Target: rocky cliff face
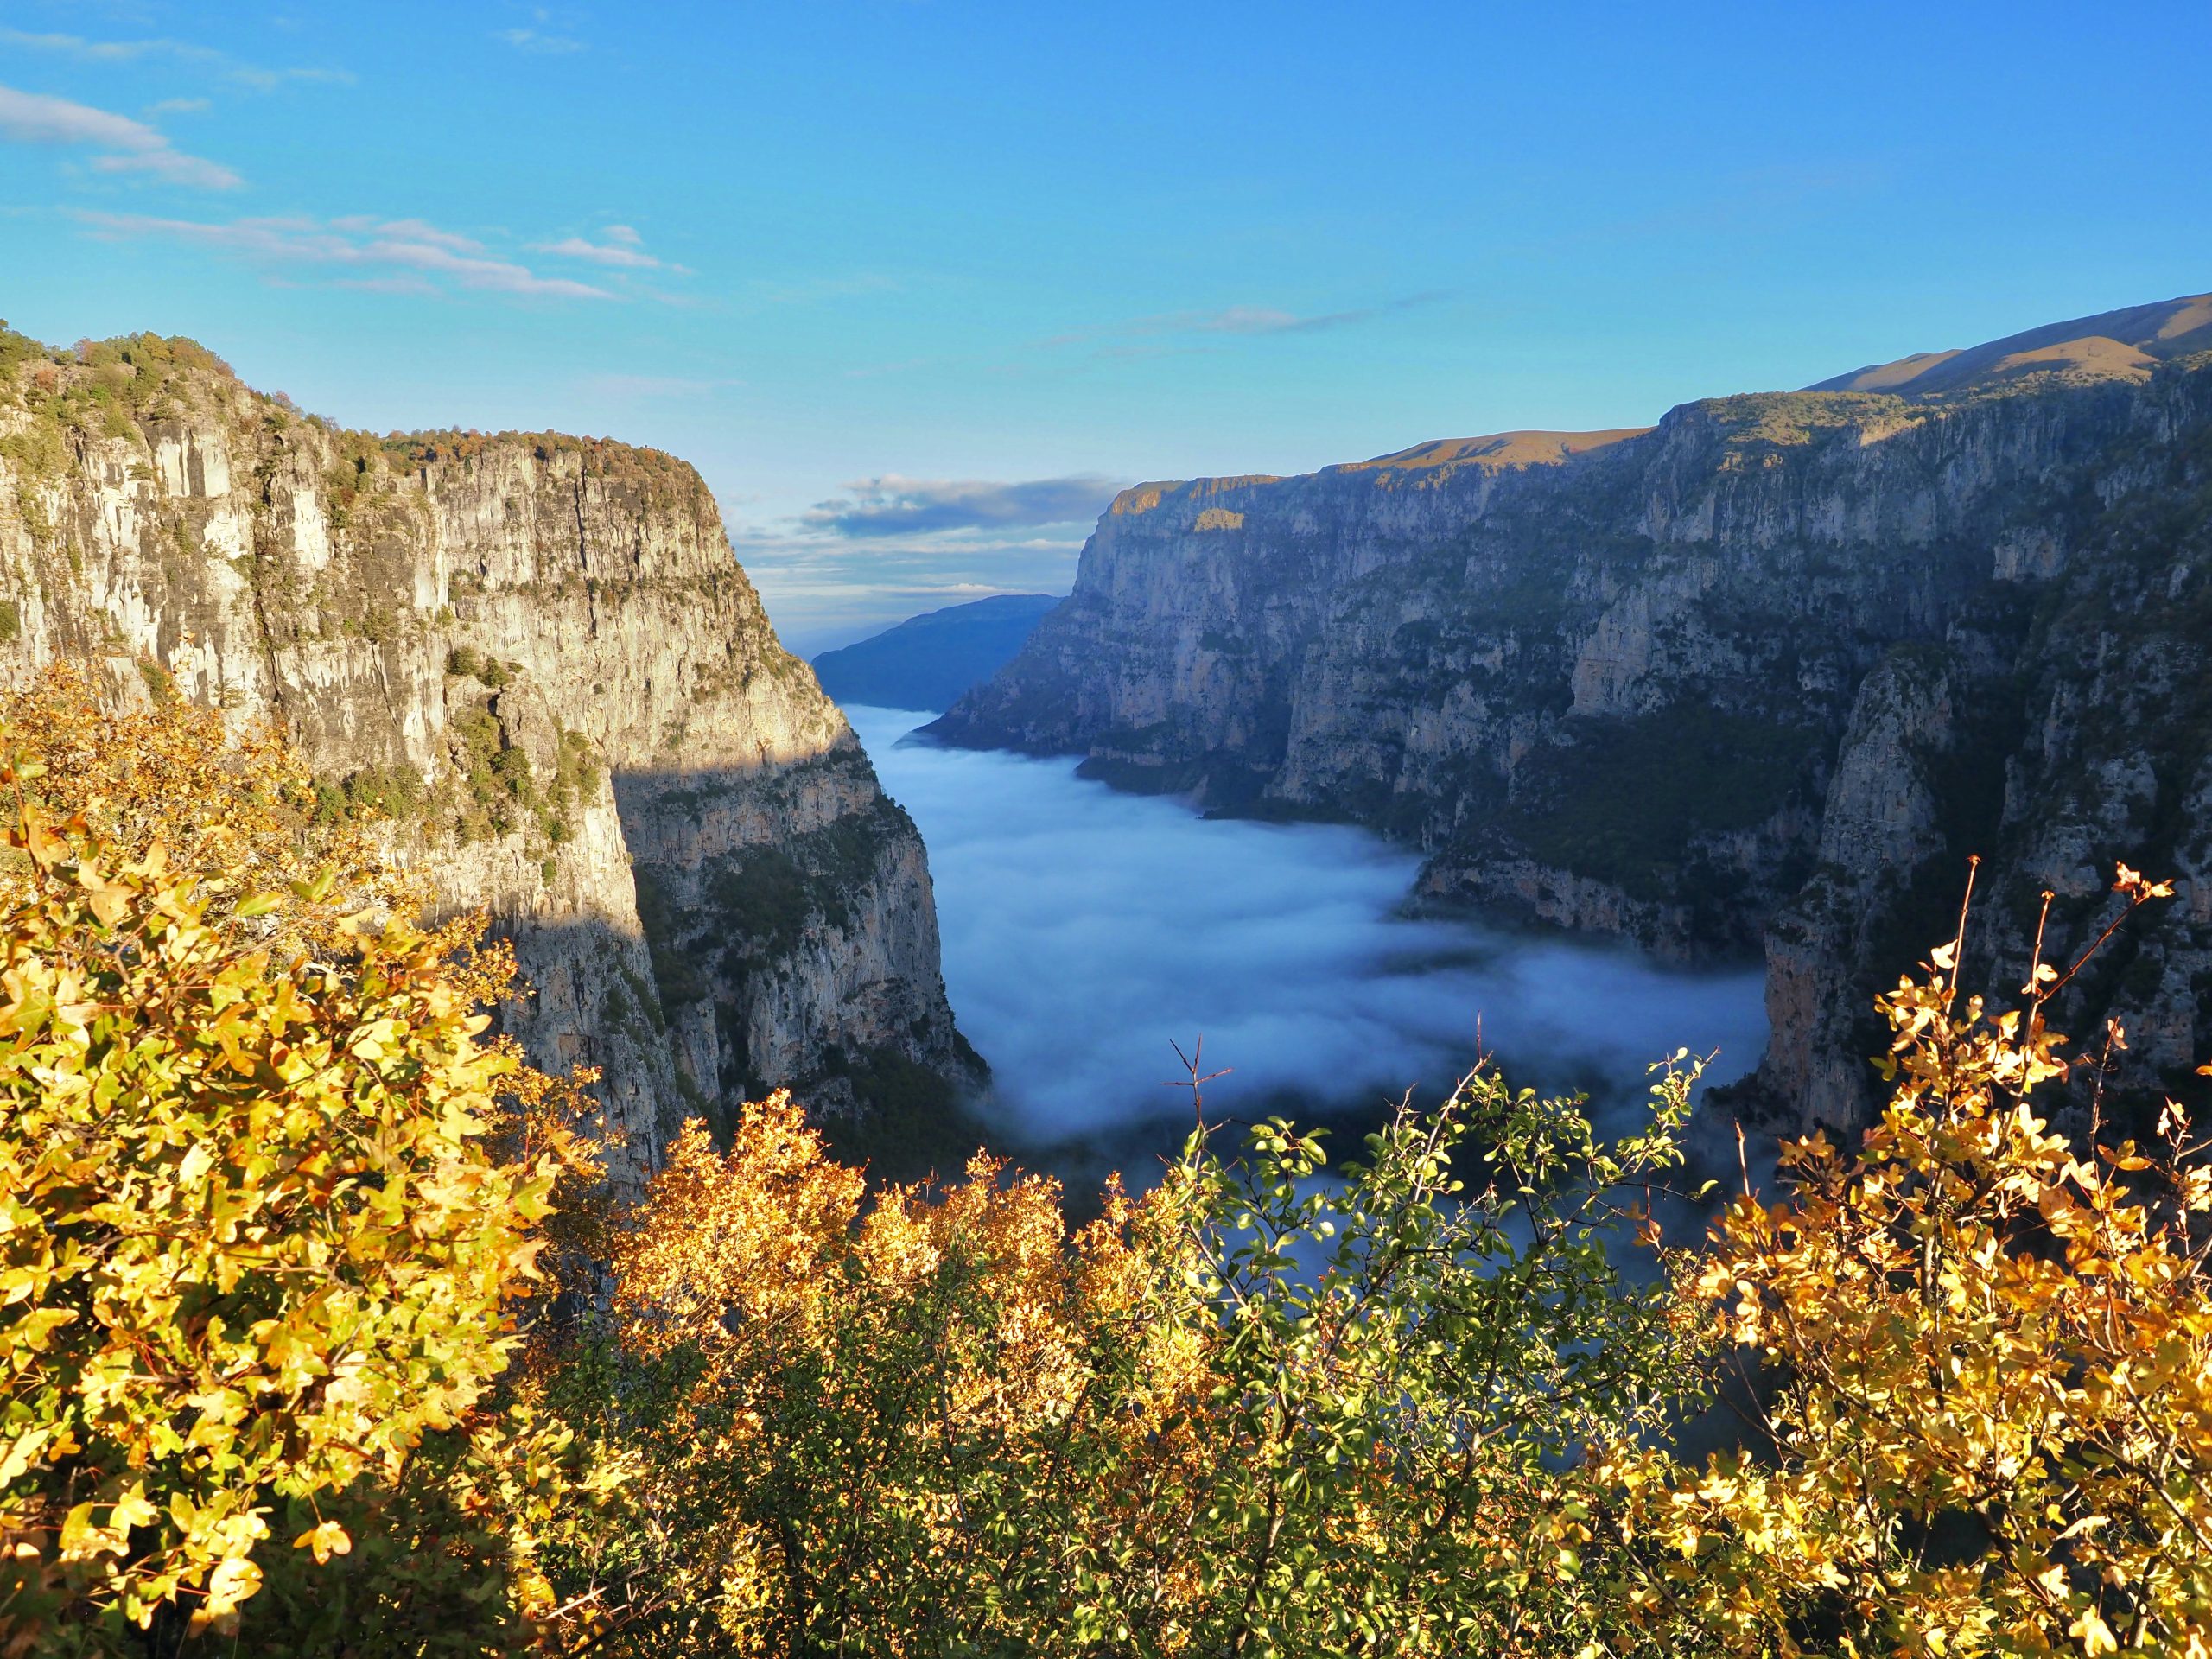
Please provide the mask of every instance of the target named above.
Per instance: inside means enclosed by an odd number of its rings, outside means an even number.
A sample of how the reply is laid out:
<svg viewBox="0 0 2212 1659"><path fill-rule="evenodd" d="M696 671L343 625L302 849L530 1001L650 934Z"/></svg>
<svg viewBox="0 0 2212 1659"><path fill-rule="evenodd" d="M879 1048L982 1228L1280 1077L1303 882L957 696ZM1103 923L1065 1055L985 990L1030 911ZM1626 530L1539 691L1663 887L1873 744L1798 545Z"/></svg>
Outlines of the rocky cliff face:
<svg viewBox="0 0 2212 1659"><path fill-rule="evenodd" d="M656 452L551 435L441 435L383 440L337 429L246 389L191 343L143 337L57 353L0 334L0 672L17 680L57 657L92 663L117 698L175 696L285 721L329 784L329 810L385 810L404 855L427 861L446 903L490 908L536 991L513 1018L540 1063L598 1065L613 1120L630 1135L632 1179L680 1118L786 1084L826 1113L850 1112L889 1091L909 1105L944 1097L973 1065L946 1007L924 849L808 668L782 650L727 541L712 497L690 467Z"/></svg>
<svg viewBox="0 0 2212 1659"><path fill-rule="evenodd" d="M2142 346L1942 354L1992 366L1929 395L1851 390L1724 398L1677 408L1651 431L1459 441L1299 478L1211 479L1125 491L1086 545L1075 590L1013 664L933 728L950 742L1085 753L1090 771L1130 787L1190 791L1217 810L1353 819L1422 849L1421 894L1636 940L1681 960L1765 950L1774 1036L1755 1093L1783 1122L1858 1123L1868 1109L1873 993L1953 930L1969 852L1986 857L1969 968L1999 993L2020 984L2040 891L2055 890L2054 954L2097 921L2115 858L2187 881L2171 912L2107 957L2065 1013L2082 1030L2113 1012L2131 1032L2123 1076L2137 1090L2194 1091L2212 1043L2212 356L2185 353L2212 308L2195 300L2135 311Z"/></svg>

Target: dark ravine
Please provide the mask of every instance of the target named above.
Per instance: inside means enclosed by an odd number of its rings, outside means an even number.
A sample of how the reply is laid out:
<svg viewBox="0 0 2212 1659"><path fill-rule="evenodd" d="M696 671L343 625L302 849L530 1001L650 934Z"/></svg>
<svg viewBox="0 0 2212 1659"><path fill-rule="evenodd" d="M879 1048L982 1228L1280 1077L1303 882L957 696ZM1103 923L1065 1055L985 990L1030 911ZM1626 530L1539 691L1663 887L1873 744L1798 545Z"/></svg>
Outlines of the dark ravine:
<svg viewBox="0 0 2212 1659"><path fill-rule="evenodd" d="M403 855L426 861L446 904L489 907L536 992L511 1018L540 1065L595 1064L635 1179L677 1122L785 1084L828 1117L859 1117L893 1096L909 1111L942 1110L977 1069L945 1002L931 884L922 844L806 664L784 652L728 545L715 502L691 467L655 451L548 434L373 435L341 430L248 389L192 343L142 337L59 353L0 331L0 677L16 683L57 658L83 661L118 703L168 696L285 721L340 803L385 801Z"/></svg>
<svg viewBox="0 0 2212 1659"><path fill-rule="evenodd" d="M2041 890L2054 890L2053 953L2079 943L2102 913L2115 859L2182 880L2181 897L2101 961L2059 1011L2077 1032L2117 1016L2129 1033L2117 1083L2139 1096L2203 1095L2191 1067L2212 1051L2212 296L2111 313L1974 348L1863 370L1818 391L1713 399L1675 408L1654 429L1455 441L1296 478L1228 478L1136 486L1116 499L1084 549L1075 590L1009 665L931 728L950 743L1084 754L1090 772L1132 788L1189 791L1218 811L1353 820L1421 849L1421 896L1628 938L1684 962L1765 953L1773 1039L1758 1076L1738 1097L1781 1122L1859 1125L1872 1105L1872 995L1953 929L1969 852L1985 856L1968 975L2004 997L2020 984Z"/></svg>

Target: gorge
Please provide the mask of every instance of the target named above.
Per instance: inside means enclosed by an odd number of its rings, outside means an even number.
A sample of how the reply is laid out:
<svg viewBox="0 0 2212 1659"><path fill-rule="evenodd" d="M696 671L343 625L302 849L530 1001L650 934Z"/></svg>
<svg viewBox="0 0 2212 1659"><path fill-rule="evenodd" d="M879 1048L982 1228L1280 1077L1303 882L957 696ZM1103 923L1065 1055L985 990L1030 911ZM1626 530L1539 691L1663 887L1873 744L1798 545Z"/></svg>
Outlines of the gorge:
<svg viewBox="0 0 2212 1659"><path fill-rule="evenodd" d="M1191 1127L1192 1109L1173 1045L1202 1061L1208 1117L1247 1124L1273 1114L1332 1128L1332 1156L1345 1156L1400 1097L1432 1106L1484 1053L1517 1085L1588 1092L1600 1122L1632 1125L1648 1107L1650 1065L1681 1047L1711 1058L1709 1083L1738 1078L1757 1063L1766 1037L1757 972L1694 973L1611 942L1538 935L1456 917L1410 918L1401 912L1420 862L1414 855L1356 826L1208 819L1175 799L1132 795L1077 776L1075 760L950 748L909 735L928 715L855 706L847 710L886 785L912 814L927 841L943 917L944 976L964 1028L993 1063L993 1079L977 1112L998 1141L1062 1177L1071 1198L1095 1192L1109 1172L1147 1185Z"/></svg>
<svg viewBox="0 0 2212 1659"><path fill-rule="evenodd" d="M1116 862L1136 838L1194 869L1274 843L1185 840L1181 812L1135 824L999 760L979 781L886 747L906 726L871 712L878 751L962 839L964 961L999 950L1016 977L1122 963L1148 1024L1101 1034L1112 995L978 1001L988 1055L1014 1061L998 1128L1032 1144L1128 1127L1128 1079L1213 1018L1204 976L1268 981L1268 925L1311 922L1313 995L1274 1006L1256 989L1237 1039L1251 1103L1323 1108L1440 1079L1474 1052L1473 1015L1509 1007L1554 957L1609 943L1734 985L1761 958L1770 1041L1729 1107L1781 1125L1856 1127L1868 1111L1872 995L1954 928L1969 855L1983 857L1968 976L2000 995L2022 970L2046 889L2052 955L2088 937L2116 861L2181 878L2181 899L2071 988L2062 1014L2076 1031L2118 1019L2117 1086L2190 1099L2212 1019L2212 297L2199 296L1861 371L1806 391L1686 404L1652 428L1439 442L1300 478L1211 478L1123 491L1086 544L1071 598L995 602L893 630L906 684L959 666L924 625L1007 620L995 661L1044 613L1016 658L927 729L937 743L1081 759L1081 776L1234 817L1358 826L1399 843L1300 842L1274 899L1192 888L1235 942L1180 936L1151 902L1188 871ZM592 1065L638 1179L677 1122L789 1085L824 1120L957 1141L987 1070L952 1020L923 838L811 671L782 648L696 473L658 452L551 434L353 433L249 389L192 342L141 336L54 351L0 334L0 672L16 683L61 659L86 665L112 703L181 698L284 724L326 778L327 811L378 814L452 907L485 906L516 948L532 995L506 1017L541 1065ZM1590 968L1602 1041L1553 1011L1494 1037L1546 1079L1619 1085L1627 1065L1704 1038L1625 1015L1637 970ZM1116 882L1125 937L1024 961L1037 939L1092 925L1091 895L1039 886L1019 917L1020 834L1066 877ZM1056 1071L1055 1045L1088 1019L1080 1060ZM1755 1023L1727 1014L1732 1077ZM1428 922L1390 921L1408 884ZM1363 918L1332 935L1330 903Z"/></svg>

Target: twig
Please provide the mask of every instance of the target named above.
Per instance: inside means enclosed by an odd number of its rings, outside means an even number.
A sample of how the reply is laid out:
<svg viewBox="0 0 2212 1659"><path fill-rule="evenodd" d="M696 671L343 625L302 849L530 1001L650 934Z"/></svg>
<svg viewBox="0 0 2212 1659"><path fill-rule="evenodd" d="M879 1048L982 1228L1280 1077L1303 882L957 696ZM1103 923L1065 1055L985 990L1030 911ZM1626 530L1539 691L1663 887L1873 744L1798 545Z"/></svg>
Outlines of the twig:
<svg viewBox="0 0 2212 1659"><path fill-rule="evenodd" d="M2038 1007L2044 999L2039 993L2039 979L2043 964L2042 953L2050 908L2055 898L2055 893L2047 887L2041 893L2041 908L2031 962L2031 970L2028 982L2023 988L2023 993L2034 998Z"/></svg>
<svg viewBox="0 0 2212 1659"><path fill-rule="evenodd" d="M1949 993L1946 1004L1947 1017L1955 1005L1958 985L1963 976L1963 945L1975 882L1980 861L1980 855L1970 855L1968 860L1968 877L1952 947Z"/></svg>
<svg viewBox="0 0 2212 1659"><path fill-rule="evenodd" d="M1199 1074L1203 1054L1203 1033L1195 1039L1192 1053L1186 1056L1177 1043L1171 1039L1171 1046L1189 1073L1187 1078L1165 1081L1158 1086L1190 1089L1192 1094L1196 1127L1204 1128L1202 1085L1232 1072L1234 1067L1225 1067L1203 1076Z"/></svg>

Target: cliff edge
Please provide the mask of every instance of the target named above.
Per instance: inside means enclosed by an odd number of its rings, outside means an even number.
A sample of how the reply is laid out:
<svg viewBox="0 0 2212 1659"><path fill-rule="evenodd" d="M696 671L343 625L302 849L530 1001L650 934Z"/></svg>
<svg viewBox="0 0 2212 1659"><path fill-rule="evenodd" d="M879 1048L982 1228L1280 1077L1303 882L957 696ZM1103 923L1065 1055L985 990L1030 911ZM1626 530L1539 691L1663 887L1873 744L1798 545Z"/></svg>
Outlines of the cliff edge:
<svg viewBox="0 0 2212 1659"><path fill-rule="evenodd" d="M283 721L327 782L326 810L385 815L400 856L425 862L446 905L486 907L514 945L534 994L510 1017L538 1065L601 1066L601 1093L632 1144L620 1173L634 1180L677 1122L786 1085L823 1115L942 1111L979 1065L956 1031L941 978L933 899L922 843L806 665L783 651L728 543L712 495L691 467L658 452L551 434L349 432L249 389L193 342L142 336L54 351L0 329L0 675L17 683L57 658L87 663L115 700L173 697Z"/></svg>
<svg viewBox="0 0 2212 1659"><path fill-rule="evenodd" d="M1357 821L1421 849L1421 895L1638 943L1683 962L1764 953L1772 1040L1752 1094L1780 1121L1855 1126L1872 1108L1872 996L1954 929L1969 853L1986 858L1968 970L2008 998L2022 981L2041 891L2057 893L2049 952L2063 954L2099 917L2115 860L2183 880L2183 898L2080 983L2062 1014L2080 1032L2119 1017L2129 1033L2117 1074L2140 1095L2202 1097L2191 1067L2212 1051L2212 298L2197 296L1859 372L1836 389L1711 399L1676 408L1653 429L1450 441L1303 477L1212 479L1137 486L1116 499L1084 548L1074 591L1007 667L931 728L950 743L1084 754L1087 771L1130 788L1185 791L1217 811Z"/></svg>

